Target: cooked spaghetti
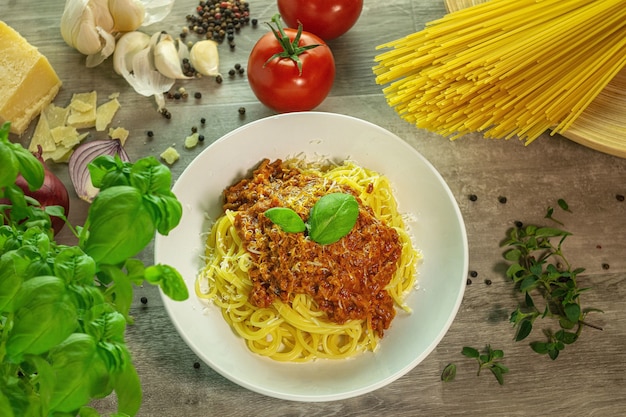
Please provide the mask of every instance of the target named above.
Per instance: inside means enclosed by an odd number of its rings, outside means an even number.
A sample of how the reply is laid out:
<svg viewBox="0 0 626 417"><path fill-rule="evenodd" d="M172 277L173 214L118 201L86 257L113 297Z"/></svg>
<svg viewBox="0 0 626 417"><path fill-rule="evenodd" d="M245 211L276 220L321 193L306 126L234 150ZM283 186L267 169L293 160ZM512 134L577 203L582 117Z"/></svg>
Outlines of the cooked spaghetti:
<svg viewBox="0 0 626 417"><path fill-rule="evenodd" d="M306 361L318 358L344 358L368 350L374 350L396 314L396 307L409 311L403 299L416 281L416 266L420 256L413 246L397 208L390 184L385 177L349 162L324 168L294 160L286 162L264 160L251 176L226 189L224 193L224 215L215 221L208 236L206 250L206 265L196 281L196 295L217 305L226 321L238 335L242 337L251 351L281 361ZM313 204L322 196L334 192L351 193L359 203L359 214L354 228L338 242L326 245L315 243L303 233L286 233L265 216L263 212L272 207L289 207L305 220Z"/></svg>
<svg viewBox="0 0 626 417"><path fill-rule="evenodd" d="M407 121L453 139L471 132L481 132L488 138L509 138L517 136L528 144L551 128L552 134L565 132L613 78L626 64L626 0L491 0L450 14L430 23L421 31L382 45L377 48L391 48L376 57L377 64L374 68L377 84L389 84L383 90L389 104Z"/></svg>

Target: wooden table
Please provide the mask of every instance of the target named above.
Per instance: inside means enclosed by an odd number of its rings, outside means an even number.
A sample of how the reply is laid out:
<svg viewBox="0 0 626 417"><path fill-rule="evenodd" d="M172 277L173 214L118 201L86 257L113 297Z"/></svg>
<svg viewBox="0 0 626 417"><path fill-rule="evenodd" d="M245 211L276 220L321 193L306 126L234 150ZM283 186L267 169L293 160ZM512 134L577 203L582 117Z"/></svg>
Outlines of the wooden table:
<svg viewBox="0 0 626 417"><path fill-rule="evenodd" d="M349 33L330 43L337 63L337 77L332 92L318 110L346 114L370 121L402 137L434 164L451 188L466 222L470 252L470 270L475 272L453 325L434 352L405 376L375 392L347 400L324 403L298 403L266 397L237 386L202 363L185 344L169 320L156 287L136 288L132 312L137 322L128 328L127 339L143 384L144 400L140 416L418 416L619 416L626 410L626 204L620 196L626 195L626 160L582 147L562 137L545 135L526 148L520 140L487 140L473 134L453 142L405 123L387 104L371 72L376 45L421 29L425 23L446 13L442 0L390 0L383 2L366 0L360 21ZM119 91L121 107L113 123L131 130L126 149L132 158L156 155L174 142L180 151L185 136L205 116L205 145L240 126L273 113L256 100L244 76L226 77L220 86L209 78L178 83L190 92L202 91L202 98L167 102L173 117L168 121L156 113L153 100L138 95L112 69L111 59L95 69L85 69L84 58L65 44L58 31L64 0L31 3L24 0L0 0L0 16L46 55L65 84L54 103L67 106L72 94L96 89L101 98ZM568 202L572 213L557 213L573 236L566 241L565 250L575 266L586 268L579 284L593 288L583 295L583 304L605 310L592 320L604 330L585 329L580 340L553 361L532 351L526 342L514 342L514 331L507 318L517 305L512 285L505 277L501 243L514 221L551 225L544 217L548 206L556 207L559 197ZM487 343L505 352L504 362L510 369L502 386L487 372L476 377L476 363L460 355L463 346L484 347ZM220 45L221 71L225 74L237 63L246 64L251 47L267 28L262 25L245 27L236 35L234 51ZM159 30L180 34L186 15L194 12L197 1L179 0L169 18L145 30L149 33ZM272 0L251 0L252 17L264 23L278 10ZM171 169L176 179L202 148L184 152ZM88 205L73 197L70 221L82 225ZM452 361L458 365L457 378L445 384L440 379L443 368ZM116 410L113 397L94 403L104 414ZM66 165L52 165L52 169L69 185ZM146 262L152 261L152 246L140 255ZM27 145L34 125L19 139ZM237 112L242 105L247 110L243 117ZM107 136L94 130L92 138ZM71 241L67 231L59 239ZM145 133L149 130L155 131L152 140Z"/></svg>

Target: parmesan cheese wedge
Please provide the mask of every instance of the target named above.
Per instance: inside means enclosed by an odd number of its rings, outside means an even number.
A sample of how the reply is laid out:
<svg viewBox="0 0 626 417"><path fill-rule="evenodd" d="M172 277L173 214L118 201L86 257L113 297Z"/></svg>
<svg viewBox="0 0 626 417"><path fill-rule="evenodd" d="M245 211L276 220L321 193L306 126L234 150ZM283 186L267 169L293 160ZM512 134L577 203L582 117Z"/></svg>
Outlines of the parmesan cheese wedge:
<svg viewBox="0 0 626 417"><path fill-rule="evenodd" d="M95 126L96 122L97 98L97 92L95 91L85 93L74 93L69 106L70 109L70 113L67 120L67 125L77 128L90 128Z"/></svg>
<svg viewBox="0 0 626 417"><path fill-rule="evenodd" d="M104 103L97 107L96 112L96 120L95 125L97 131L104 131L111 122L117 111L120 107L120 104L116 97L109 101Z"/></svg>
<svg viewBox="0 0 626 417"><path fill-rule="evenodd" d="M4 22L0 20L0 73L2 77L0 84L0 123L11 121L11 132L20 135L27 129L33 119L37 117L44 108L53 101L62 85L61 81L47 59L33 46L16 31Z"/></svg>

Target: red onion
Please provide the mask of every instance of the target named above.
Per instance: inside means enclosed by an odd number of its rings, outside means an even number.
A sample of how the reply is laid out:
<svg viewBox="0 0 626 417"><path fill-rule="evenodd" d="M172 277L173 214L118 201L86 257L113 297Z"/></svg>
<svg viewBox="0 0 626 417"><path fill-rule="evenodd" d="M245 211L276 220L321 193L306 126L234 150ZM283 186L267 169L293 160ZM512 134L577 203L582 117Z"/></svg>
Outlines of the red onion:
<svg viewBox="0 0 626 417"><path fill-rule="evenodd" d="M103 155L108 155L112 156L119 155L120 159L125 162L131 162L119 139L106 139L82 143L73 153L68 161L70 178L79 198L90 203L93 201L99 190L92 185L91 178L88 168L88 164L92 162L97 157Z"/></svg>
<svg viewBox="0 0 626 417"><path fill-rule="evenodd" d="M38 151L33 155L40 161L44 168L44 181L41 187L35 191L31 191L25 179L20 175L16 178L15 185L19 186L23 191L25 195L33 198L39 202L42 207L53 206L59 206L63 207L65 216L68 216L70 203L68 192L62 181L53 173L49 170L42 157L42 148L38 145ZM58 217L51 216L51 223L54 233L56 234L65 226L65 221Z"/></svg>

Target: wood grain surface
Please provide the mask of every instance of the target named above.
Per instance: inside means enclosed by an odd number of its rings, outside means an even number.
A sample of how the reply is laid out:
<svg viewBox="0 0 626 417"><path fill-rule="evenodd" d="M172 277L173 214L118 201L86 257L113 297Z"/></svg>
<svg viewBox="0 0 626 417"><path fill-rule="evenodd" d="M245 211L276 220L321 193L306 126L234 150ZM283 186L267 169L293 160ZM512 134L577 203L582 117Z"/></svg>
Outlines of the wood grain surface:
<svg viewBox="0 0 626 417"><path fill-rule="evenodd" d="M435 351L405 376L377 391L351 399L324 403L301 403L265 397L234 384L200 362L177 333L165 311L157 288L136 288L132 314L137 322L128 328L127 339L143 384L144 398L139 416L592 416L622 416L626 408L626 202L618 196L626 195L626 160L581 146L560 136L545 135L526 147L520 140L487 140L475 134L451 141L405 123L388 105L371 71L376 45L410 34L447 12L442 0L366 0L361 18L351 31L330 43L337 62L337 78L330 95L317 110L351 115L379 125L406 140L435 166L450 186L466 222L470 253L470 271L475 271L455 321ZM202 98L167 102L173 118L169 121L157 114L153 100L138 95L113 71L111 59L94 69L85 68L84 57L65 44L58 29L64 1L0 0L0 18L12 26L48 57L64 84L54 103L67 105L73 93L96 90L102 98L119 91L121 107L112 124L131 130L126 149L132 158L155 155L174 143L182 156L171 168L176 179L195 156L210 143L239 126L273 114L256 100L244 76L227 77L220 86L209 78L178 83L190 92L202 91ZM566 242L564 250L575 266L586 268L579 282L593 288L582 296L584 304L604 310L592 320L604 330L585 329L579 341L564 350L556 361L532 352L526 342L514 342L514 331L507 319L519 300L504 275L505 265L500 244L515 221L552 225L544 216L547 206L555 206L558 198L568 201L572 213L556 213L573 235ZM261 23L256 27L245 27L236 35L234 51L220 44L220 69L225 75L237 62L245 66L252 44L268 29L262 24L278 11L274 0L250 0L251 14ZM510 368L502 387L488 372L476 376L476 363L460 355L463 346L483 347L487 344L505 351L504 363ZM179 34L187 14L193 13L197 0L177 0L171 16L145 30L150 33L160 29ZM194 150L183 150L182 141L204 116L208 122L200 129L207 141ZM82 225L88 205L73 196L70 221ZM93 403L105 416L115 411L115 398L110 397ZM444 384L439 377L448 363L457 363L457 378ZM66 165L52 165L52 169L70 186ZM140 255L147 262L152 262L152 245ZM27 145L35 124L21 138L13 137ZM106 133L93 131L90 139L105 137ZM66 230L60 238L70 243L73 239ZM242 105L247 110L243 117L237 112ZM155 131L152 140L147 137L146 130Z"/></svg>

